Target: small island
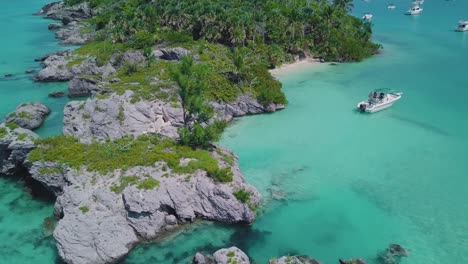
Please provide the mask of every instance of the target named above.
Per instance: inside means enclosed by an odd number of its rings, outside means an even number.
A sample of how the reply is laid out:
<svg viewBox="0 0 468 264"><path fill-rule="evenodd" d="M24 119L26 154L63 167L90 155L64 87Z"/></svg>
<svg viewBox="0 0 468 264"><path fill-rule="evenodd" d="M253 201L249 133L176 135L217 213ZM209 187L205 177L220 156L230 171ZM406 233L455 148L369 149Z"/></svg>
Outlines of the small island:
<svg viewBox="0 0 468 264"><path fill-rule="evenodd" d="M254 187L246 183L233 153L215 143L232 118L261 113L271 113L286 107L287 101L280 84L268 71L280 65L308 59L342 62L359 61L378 52L380 45L371 42L371 24L347 14L351 1L335 0L332 5L325 1L295 1L281 2L269 0L254 1L172 0L153 1L139 0L66 0L45 5L37 14L59 21L48 26L65 45L81 45L78 49L56 52L37 59L44 67L34 78L39 82L69 81L68 97L90 97L85 101L72 101L64 107L63 135L41 139L29 129L38 128L48 112L42 105L39 121L28 122L31 115L19 110L0 125L0 171L8 176L25 173L57 197L54 213L58 220L54 235L60 257L67 263L116 263L140 242L156 240L184 225L199 220L252 224L261 203L260 195Z"/></svg>

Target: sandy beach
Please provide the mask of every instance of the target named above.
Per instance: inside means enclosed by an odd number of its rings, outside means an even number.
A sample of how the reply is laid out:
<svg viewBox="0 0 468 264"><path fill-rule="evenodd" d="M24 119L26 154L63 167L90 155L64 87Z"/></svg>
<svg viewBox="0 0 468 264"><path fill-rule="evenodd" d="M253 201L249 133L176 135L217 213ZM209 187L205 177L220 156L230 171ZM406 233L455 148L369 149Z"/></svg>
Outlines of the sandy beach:
<svg viewBox="0 0 468 264"><path fill-rule="evenodd" d="M288 64L284 64L281 66L277 68L270 70L270 72L273 76L277 76L295 72L299 70L301 70L305 68L315 67L324 64L320 62L320 61L312 59L305 59L292 63Z"/></svg>

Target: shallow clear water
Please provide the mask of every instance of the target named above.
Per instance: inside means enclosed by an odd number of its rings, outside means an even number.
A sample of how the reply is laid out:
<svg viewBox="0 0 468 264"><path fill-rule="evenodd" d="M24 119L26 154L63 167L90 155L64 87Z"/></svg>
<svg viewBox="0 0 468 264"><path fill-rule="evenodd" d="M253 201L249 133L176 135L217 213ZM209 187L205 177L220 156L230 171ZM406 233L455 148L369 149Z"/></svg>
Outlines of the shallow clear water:
<svg viewBox="0 0 468 264"><path fill-rule="evenodd" d="M390 243L399 243L410 249L410 257L401 262L410 264L468 263L468 196L466 192L468 185L468 127L465 116L468 112L466 70L468 66L468 33L454 33L453 29L459 19L468 19L468 2L427 0L421 17L409 17L402 14L409 6L409 1L392 1L398 8L389 12L386 1L374 0L370 2L356 2L355 15L373 12L375 39L386 47L383 54L358 64L325 65L297 70L280 76L290 103L286 110L274 114L243 118L231 126L225 134L221 143L235 151L240 158L240 165L248 181L259 189L267 202L263 213L252 227L233 227L204 223L190 227L165 242L140 246L126 259L125 263L187 263L196 251L211 253L218 248L235 245L243 249L259 264L272 257L288 254L308 254L328 263L337 263L337 258L364 257L371 260ZM29 255L46 263L55 261L55 248L49 243L33 246L41 231L42 219L51 213L51 207L32 200L23 193L20 185L0 180L0 208L2 219L0 229L0 253L5 255L13 249L20 250L20 254L10 254L10 263L26 263ZM54 49L51 34L44 29L47 23L27 16L32 10L18 3L7 3L11 6L19 5L22 11L9 19L25 27L14 32L29 32L30 37L20 35L10 47L23 47L13 57L14 51L4 52L2 47L0 73L22 73L26 68L38 66L29 60L43 53L34 48L38 45ZM0 81L0 113L6 113L24 100L47 100L46 93L54 88L32 84L26 77L17 81ZM355 104L366 97L371 89L385 87L403 91L403 99L389 109L372 115L362 115L354 111ZM19 198L29 209L16 212L8 205L12 199L7 194ZM287 201L272 200L270 188L286 193ZM43 133L54 133L54 121L48 119ZM15 93L7 89L7 82L23 88ZM15 66L11 57L24 59L24 67ZM26 230L37 235L12 237L7 234L20 234Z"/></svg>

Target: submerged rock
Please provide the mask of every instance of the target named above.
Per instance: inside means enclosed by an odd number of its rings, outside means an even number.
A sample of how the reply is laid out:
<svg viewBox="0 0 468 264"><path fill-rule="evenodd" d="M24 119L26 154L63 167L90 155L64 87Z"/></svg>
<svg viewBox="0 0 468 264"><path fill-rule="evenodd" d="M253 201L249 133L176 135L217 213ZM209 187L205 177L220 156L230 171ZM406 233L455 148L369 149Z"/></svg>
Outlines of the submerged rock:
<svg viewBox="0 0 468 264"><path fill-rule="evenodd" d="M408 251L401 246L402 245L394 244L390 244L386 250L378 255L377 258L378 263L383 264L396 264L400 263L400 262L403 257L407 257L409 255Z"/></svg>
<svg viewBox="0 0 468 264"><path fill-rule="evenodd" d="M10 78L14 76L13 74L6 74L5 73L4 78Z"/></svg>
<svg viewBox="0 0 468 264"><path fill-rule="evenodd" d="M36 147L34 140L38 138L38 135L31 131L26 129L20 128L13 128L10 126L8 126L4 123L0 123L0 173L9 176L13 176L18 172L23 170L24 166L23 165L28 153Z"/></svg>
<svg viewBox="0 0 468 264"><path fill-rule="evenodd" d="M5 119L6 122L9 123L11 122L16 124L23 128L32 130L37 128L41 126L44 121L46 116L50 114L50 110L46 106L41 103L35 102L30 103L24 103L18 106L15 111L8 114Z"/></svg>
<svg viewBox="0 0 468 264"><path fill-rule="evenodd" d="M55 98L65 97L64 96L66 95L65 92L59 91L55 91L57 92L53 92L47 95L50 97Z"/></svg>
<svg viewBox="0 0 468 264"><path fill-rule="evenodd" d="M31 74L36 72L36 70L26 70L25 73L27 74Z"/></svg>
<svg viewBox="0 0 468 264"><path fill-rule="evenodd" d="M357 258L348 260L339 259L339 263L342 264L366 264L366 261L364 259L360 258Z"/></svg>
<svg viewBox="0 0 468 264"><path fill-rule="evenodd" d="M283 256L283 257L276 259L272 259L268 261L268 264L322 264L318 261L308 256Z"/></svg>

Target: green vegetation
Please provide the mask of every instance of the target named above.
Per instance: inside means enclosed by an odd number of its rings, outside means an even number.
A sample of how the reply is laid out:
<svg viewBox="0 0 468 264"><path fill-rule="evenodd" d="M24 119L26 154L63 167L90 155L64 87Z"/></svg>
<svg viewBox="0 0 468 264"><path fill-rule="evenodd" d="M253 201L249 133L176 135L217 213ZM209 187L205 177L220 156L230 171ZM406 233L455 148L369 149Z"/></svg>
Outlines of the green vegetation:
<svg viewBox="0 0 468 264"><path fill-rule="evenodd" d="M14 130L19 127L16 123L12 122L7 123L6 125L10 130Z"/></svg>
<svg viewBox="0 0 468 264"><path fill-rule="evenodd" d="M88 212L89 212L89 207L87 206L82 206L78 208L82 211L83 215L84 214Z"/></svg>
<svg viewBox="0 0 468 264"><path fill-rule="evenodd" d="M303 0L282 1L272 0L259 0L255 1L241 0L226 1L218 0L161 0L156 2L144 0L65 0L66 4L71 5L88 1L92 7L102 7L100 14L88 21L94 26L97 40L77 49L78 59L69 64L73 65L79 63L86 57L96 57L97 65L105 65L115 53L113 60L116 64L119 60L118 54L127 50L140 49L149 61L145 70L135 65L127 65L118 75L126 75L131 77L109 87L120 93L126 90L134 90L137 94L134 100L158 98L168 100L174 99L173 95L161 92L161 85L150 85L152 77L159 77L161 69L167 70L170 63L154 62L152 47L157 44L162 46L183 47L188 49L200 59L198 63L206 66L205 76L208 81L201 92L209 100L233 101L242 93L249 92L256 96L262 104L267 105L271 103L286 104L286 99L281 90L281 84L271 76L267 69L309 54L336 61L359 61L375 53L380 46L371 42L371 24L346 14L352 9L352 0L317 0L313 1ZM163 88L172 88L171 82L165 82Z"/></svg>
<svg viewBox="0 0 468 264"><path fill-rule="evenodd" d="M26 119L31 119L32 117L30 113L26 112L19 112L18 115L18 117Z"/></svg>
<svg viewBox="0 0 468 264"><path fill-rule="evenodd" d="M124 109L122 105L120 105L119 110L119 114L118 112L117 118L119 121L120 125L123 125L124 119L125 121Z"/></svg>
<svg viewBox="0 0 468 264"><path fill-rule="evenodd" d="M27 134L26 133L22 133L18 135L18 139L20 140L24 140L27 136Z"/></svg>
<svg viewBox="0 0 468 264"><path fill-rule="evenodd" d="M151 190L157 187L159 187L160 182L159 181L155 179L149 178L150 179L146 179L140 182L137 187L139 189L147 190Z"/></svg>
<svg viewBox="0 0 468 264"><path fill-rule="evenodd" d="M136 185L138 182L138 177L136 176L124 176L120 178L120 185L113 185L110 190L116 193L120 193L128 186L132 185Z"/></svg>
<svg viewBox="0 0 468 264"><path fill-rule="evenodd" d="M242 189L235 192L234 195L238 200L244 203L249 203L250 201L250 192L244 189Z"/></svg>
<svg viewBox="0 0 468 264"><path fill-rule="evenodd" d="M56 167L45 167L47 168L42 168L37 171L41 174L59 174L63 173L63 169Z"/></svg>
<svg viewBox="0 0 468 264"><path fill-rule="evenodd" d="M82 166L86 167L88 171L94 171L104 174L112 172L117 169L121 169L126 170L132 167L139 166L151 166L158 161L164 161L173 173L184 174L194 173L198 169L204 170L212 177L216 180L224 182L232 180L232 174L229 169L220 169L217 161L208 151L189 148L191 147L178 145L175 141L167 139L161 139L156 135L143 135L138 138L128 137L102 143L95 142L90 144L80 143L76 138L67 136L60 136L37 140L38 147L29 153L28 157L31 162L38 161L53 161L77 169ZM185 158L194 159L184 166L180 165L180 160ZM130 179L126 179L123 183L128 185Z"/></svg>
<svg viewBox="0 0 468 264"><path fill-rule="evenodd" d="M8 132L6 128L2 127L0 127L0 138L2 138L6 136L7 134L8 136Z"/></svg>
<svg viewBox="0 0 468 264"><path fill-rule="evenodd" d="M235 256L235 253L231 251L227 253L227 257L231 258Z"/></svg>
<svg viewBox="0 0 468 264"><path fill-rule="evenodd" d="M204 102L203 92L206 86L206 76L207 68L203 65L196 65L191 57L184 57L180 64L173 65L170 72L171 77L179 86L178 92L181 103L183 114L184 127L179 130L180 140L182 144L196 148L208 148L213 141L217 141L226 126L226 122L218 121L208 123L214 114L213 109Z"/></svg>

